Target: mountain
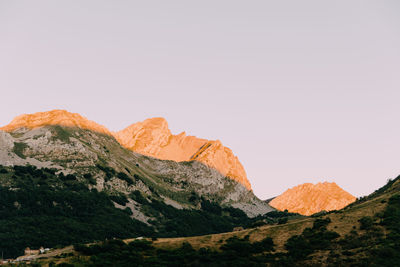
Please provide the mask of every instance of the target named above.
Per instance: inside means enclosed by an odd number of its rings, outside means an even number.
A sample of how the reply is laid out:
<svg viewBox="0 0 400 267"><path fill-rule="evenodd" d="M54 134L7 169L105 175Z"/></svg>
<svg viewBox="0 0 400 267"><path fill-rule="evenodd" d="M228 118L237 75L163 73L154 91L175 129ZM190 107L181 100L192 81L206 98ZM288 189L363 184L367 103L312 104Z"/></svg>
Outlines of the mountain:
<svg viewBox="0 0 400 267"><path fill-rule="evenodd" d="M326 211L339 210L343 208L356 200L356 198L341 188L335 183L324 182L315 184L309 183L302 184L289 189L279 196L269 202L270 205L275 208L282 211L286 210L290 212L297 213L308 216L321 211Z"/></svg>
<svg viewBox="0 0 400 267"><path fill-rule="evenodd" d="M139 190L143 192L150 192L149 187L157 187L166 192L164 198L170 195L179 202L184 198L188 199L192 193L217 202L223 205L227 205L244 210L248 215L253 216L272 210L270 206L266 205L249 190L250 184L245 176L244 168L230 150L222 146L219 141L211 141L181 135L175 136L171 135L165 119L150 119L130 127L114 135L105 127L87 119L78 114L60 110L17 116L9 125L0 128L0 163L4 165L23 165L28 164L39 167L55 168L66 173L82 175L90 172L98 181L95 187L100 191L105 189L128 193L134 190ZM139 186L127 185L121 182L115 183L108 181L104 175L99 174L97 166L101 166L113 169L131 176L135 175L144 179ZM246 182L241 183L231 179L235 169L241 170ZM213 166L225 166L225 173ZM162 160L145 155L161 155ZM171 160L166 160L168 155L177 155ZM178 152L173 154L173 148ZM181 195L190 195L185 198ZM134 132L134 138L130 138ZM182 161L186 157L188 161Z"/></svg>
<svg viewBox="0 0 400 267"><path fill-rule="evenodd" d="M196 160L179 162L171 160L162 160L132 151L122 146L106 128L79 115L59 110L19 116L0 130L0 213L0 232L5 234L0 236L0 250L5 251L6 255L17 255L24 247L51 246L117 237L152 236L162 237L198 235L230 231L235 227L245 227L252 223L252 218L273 210L268 204L258 198L249 190L240 183L224 175L214 168Z"/></svg>
<svg viewBox="0 0 400 267"><path fill-rule="evenodd" d="M247 178L246 173L242 165L231 149L224 147L220 141L211 141L191 136L187 136L184 132L178 135L173 135L169 129L167 121L162 118L152 118L132 125L123 130L113 133L103 126L87 119L76 113L71 113L64 110L52 110L52 111L21 115L17 117L9 124L0 128L1 131L12 132L21 128L34 129L46 126L51 126L74 127L108 135L114 136L123 147L141 154L164 160L171 160L179 162L190 161L199 161L214 169L218 170L221 174L234 180L240 183L246 188L251 190L251 185Z"/></svg>
<svg viewBox="0 0 400 267"><path fill-rule="evenodd" d="M152 118L144 121L136 123L118 132L114 133L114 135L121 145L130 150L146 155L165 160L173 160L178 162L191 161L198 161L217 170L222 174L244 185L247 189L251 190L251 185L247 178L245 170L237 157L233 154L232 150L222 145L221 141L210 141L205 139L201 139L193 136L188 136L183 132L177 135L173 135L168 127L167 121L163 118Z"/></svg>

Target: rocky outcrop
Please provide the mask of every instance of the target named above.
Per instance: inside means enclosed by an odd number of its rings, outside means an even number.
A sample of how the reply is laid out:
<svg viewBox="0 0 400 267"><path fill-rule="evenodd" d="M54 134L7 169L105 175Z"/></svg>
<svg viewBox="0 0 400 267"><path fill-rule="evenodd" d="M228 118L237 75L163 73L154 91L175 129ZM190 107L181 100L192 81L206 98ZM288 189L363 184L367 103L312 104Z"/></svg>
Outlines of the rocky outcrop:
<svg viewBox="0 0 400 267"><path fill-rule="evenodd" d="M85 118L79 114L75 113L71 113L64 110L53 110L46 112L40 112L32 114L24 114L17 117L13 119L11 123L5 126L0 128L3 131L10 132L15 130L21 128L33 129L45 126L55 125L69 127L77 127L83 129L89 130L104 134L111 135L110 131L107 128Z"/></svg>
<svg viewBox="0 0 400 267"><path fill-rule="evenodd" d="M231 149L224 147L220 141L210 141L205 139L201 139L193 136L187 136L185 132L174 136L169 129L167 121L163 118L151 118L142 122L136 123L119 132L113 133L115 137L122 146L133 151L160 159L167 160L173 160L178 162L187 161L198 161L203 163L210 167L214 168L224 175L238 182L251 191L251 186L247 178L246 173L242 165L238 159L233 153Z"/></svg>
<svg viewBox="0 0 400 267"><path fill-rule="evenodd" d="M324 211L338 210L343 208L356 200L356 198L341 188L335 183L324 182L315 184L307 183L293 187L271 201L268 203L273 207L282 211L286 210L308 216L321 211L326 210Z"/></svg>

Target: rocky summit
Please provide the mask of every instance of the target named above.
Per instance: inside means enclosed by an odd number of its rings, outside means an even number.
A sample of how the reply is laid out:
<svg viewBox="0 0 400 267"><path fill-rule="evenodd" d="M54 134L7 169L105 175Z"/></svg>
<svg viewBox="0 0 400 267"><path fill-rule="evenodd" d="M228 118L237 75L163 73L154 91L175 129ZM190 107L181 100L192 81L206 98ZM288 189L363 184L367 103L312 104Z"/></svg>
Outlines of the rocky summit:
<svg viewBox="0 0 400 267"><path fill-rule="evenodd" d="M133 124L125 129L121 131L114 133L114 135L121 145L129 149L142 154L165 160L173 160L178 162L195 160L203 163L210 167L214 168L224 175L244 185L247 189L251 190L251 185L247 178L245 170L237 157L233 154L232 150L226 147L218 140L214 141L198 138L194 136L188 136L183 132L177 135L173 135L169 129L167 121L163 118L153 118Z"/></svg>
<svg viewBox="0 0 400 267"><path fill-rule="evenodd" d="M282 211L287 210L290 212L297 213L308 216L321 211L327 211L338 210L343 208L356 200L356 198L341 188L335 183L324 182L315 184L310 183L306 183L293 187L271 201L268 203L273 207Z"/></svg>
<svg viewBox="0 0 400 267"><path fill-rule="evenodd" d="M46 112L39 112L32 114L25 114L18 116L12 120L10 124L0 128L1 131L11 132L16 130L20 128L33 129L45 126L49 126L51 125L55 126L76 127L83 129L94 131L100 133L111 135L110 131L105 127L94 122L89 120L77 113L71 113L64 110L53 110Z"/></svg>

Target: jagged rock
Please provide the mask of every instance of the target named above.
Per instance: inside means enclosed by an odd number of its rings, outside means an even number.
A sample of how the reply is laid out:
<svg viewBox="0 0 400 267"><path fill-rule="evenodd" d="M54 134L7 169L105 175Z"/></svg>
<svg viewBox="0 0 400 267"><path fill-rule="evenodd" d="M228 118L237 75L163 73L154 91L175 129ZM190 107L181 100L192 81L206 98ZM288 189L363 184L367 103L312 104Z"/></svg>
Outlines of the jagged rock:
<svg viewBox="0 0 400 267"><path fill-rule="evenodd" d="M193 136L188 136L183 132L177 135L173 135L168 127L167 121L163 118L152 118L141 122L133 124L125 129L121 131L114 133L115 137L119 142L124 147L139 153L161 159L166 160L173 160L178 162L195 160L203 163L212 168L214 168L224 175L244 185L247 189L251 190L251 185L247 178L246 173L242 165L238 159L229 148L223 146L219 140L215 141L210 141L205 139L201 139Z"/></svg>
<svg viewBox="0 0 400 267"><path fill-rule="evenodd" d="M287 210L290 212L298 213L304 215L311 215L318 212L323 211L339 210L348 205L356 200L356 198L341 188L335 183L324 182L315 184L309 183L302 184L289 189L268 203L275 208L282 211Z"/></svg>

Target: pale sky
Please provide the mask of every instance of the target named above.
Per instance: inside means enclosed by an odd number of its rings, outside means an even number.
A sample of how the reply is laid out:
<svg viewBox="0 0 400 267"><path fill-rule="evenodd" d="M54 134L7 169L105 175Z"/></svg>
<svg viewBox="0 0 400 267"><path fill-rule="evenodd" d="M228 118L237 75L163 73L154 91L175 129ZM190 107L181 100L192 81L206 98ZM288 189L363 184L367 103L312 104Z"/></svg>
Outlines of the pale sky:
<svg viewBox="0 0 400 267"><path fill-rule="evenodd" d="M19 114L58 109L79 113L113 130L119 130L133 123L150 117L161 116L168 120L173 133L185 132L204 138L220 140L234 151L244 166L256 195L263 199L278 195L290 187L306 182L332 181L356 196L369 194L400 173L400 0L290 1L121 1L26 1L0 0L0 125L5 125Z"/></svg>

